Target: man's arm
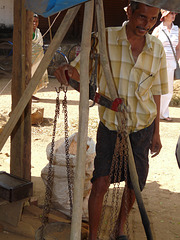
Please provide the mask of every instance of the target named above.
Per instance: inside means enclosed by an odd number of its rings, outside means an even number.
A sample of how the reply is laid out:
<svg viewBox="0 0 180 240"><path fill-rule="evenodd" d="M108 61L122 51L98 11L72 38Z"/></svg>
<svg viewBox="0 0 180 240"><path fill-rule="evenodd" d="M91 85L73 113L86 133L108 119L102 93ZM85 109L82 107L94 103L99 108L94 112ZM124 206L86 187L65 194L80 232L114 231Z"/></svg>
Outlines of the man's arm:
<svg viewBox="0 0 180 240"><path fill-rule="evenodd" d="M160 95L155 95L153 96L157 107L157 115L155 119L155 125L154 132L152 140L151 148L150 148L152 156L153 157L157 156L159 153L162 147L161 141L160 138L159 130L160 114Z"/></svg>

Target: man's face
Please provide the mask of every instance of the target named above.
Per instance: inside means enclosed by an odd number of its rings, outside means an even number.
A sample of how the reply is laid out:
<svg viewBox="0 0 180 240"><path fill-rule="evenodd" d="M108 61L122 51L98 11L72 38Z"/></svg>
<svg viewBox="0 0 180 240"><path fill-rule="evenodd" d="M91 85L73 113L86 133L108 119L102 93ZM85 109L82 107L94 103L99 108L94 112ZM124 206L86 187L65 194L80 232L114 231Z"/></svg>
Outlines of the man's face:
<svg viewBox="0 0 180 240"><path fill-rule="evenodd" d="M132 13L131 8L132 7L128 7L129 28L135 35L140 37L145 35L155 24L157 20L159 12L159 9L154 7L151 7L141 3L139 3L139 8Z"/></svg>

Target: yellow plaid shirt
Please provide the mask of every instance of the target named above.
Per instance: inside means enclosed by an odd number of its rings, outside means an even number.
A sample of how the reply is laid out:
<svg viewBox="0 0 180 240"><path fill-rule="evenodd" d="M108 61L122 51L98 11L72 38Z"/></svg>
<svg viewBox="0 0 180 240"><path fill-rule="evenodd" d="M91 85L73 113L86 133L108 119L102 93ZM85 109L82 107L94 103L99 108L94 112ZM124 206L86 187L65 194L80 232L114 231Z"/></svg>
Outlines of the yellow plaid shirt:
<svg viewBox="0 0 180 240"><path fill-rule="evenodd" d="M160 95L168 93L168 86L166 64L166 56L161 42L154 36L146 34L146 43L143 50L135 63L132 54L131 47L126 34L126 21L122 27L115 27L107 28L107 46L114 82L120 98L124 99L128 106L130 111L128 114L128 128L129 132L132 132L140 130L150 125L154 120L157 114L156 106L153 95ZM117 130L118 124L115 112L111 110L99 105L99 113L100 119L107 128L111 130ZM106 96L110 97L108 88L101 66L98 75L98 82L99 92Z"/></svg>

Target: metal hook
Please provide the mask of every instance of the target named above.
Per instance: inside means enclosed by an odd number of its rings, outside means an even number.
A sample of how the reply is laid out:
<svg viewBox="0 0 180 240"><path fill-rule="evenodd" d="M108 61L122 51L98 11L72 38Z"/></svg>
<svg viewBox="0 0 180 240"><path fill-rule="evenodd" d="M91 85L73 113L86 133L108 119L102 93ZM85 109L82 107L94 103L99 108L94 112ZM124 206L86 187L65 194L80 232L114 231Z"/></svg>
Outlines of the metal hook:
<svg viewBox="0 0 180 240"><path fill-rule="evenodd" d="M93 101L93 103L88 107L93 107L95 105L95 101Z"/></svg>
<svg viewBox="0 0 180 240"><path fill-rule="evenodd" d="M60 86L57 90L57 87L55 87L55 88L56 91L59 95L61 88Z"/></svg>
<svg viewBox="0 0 180 240"><path fill-rule="evenodd" d="M64 94L65 93L67 93L68 87L63 87Z"/></svg>

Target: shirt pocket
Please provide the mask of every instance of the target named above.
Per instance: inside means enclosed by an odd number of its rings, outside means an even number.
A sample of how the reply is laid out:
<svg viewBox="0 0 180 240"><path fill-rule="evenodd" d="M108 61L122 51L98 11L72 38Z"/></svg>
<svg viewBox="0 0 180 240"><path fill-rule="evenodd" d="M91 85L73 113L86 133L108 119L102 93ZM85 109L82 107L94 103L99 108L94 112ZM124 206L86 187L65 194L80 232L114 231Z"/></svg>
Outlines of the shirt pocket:
<svg viewBox="0 0 180 240"><path fill-rule="evenodd" d="M135 89L135 94L138 100L143 101L145 101L149 99L152 95L151 90L150 90L152 86L153 81L152 76L153 78L153 74L148 74L144 72L141 75L140 80L139 78L139 83L136 90Z"/></svg>

